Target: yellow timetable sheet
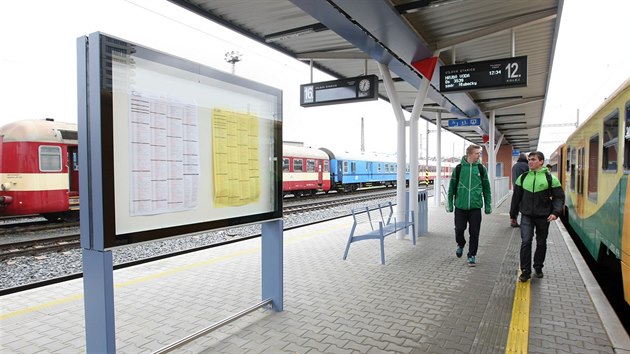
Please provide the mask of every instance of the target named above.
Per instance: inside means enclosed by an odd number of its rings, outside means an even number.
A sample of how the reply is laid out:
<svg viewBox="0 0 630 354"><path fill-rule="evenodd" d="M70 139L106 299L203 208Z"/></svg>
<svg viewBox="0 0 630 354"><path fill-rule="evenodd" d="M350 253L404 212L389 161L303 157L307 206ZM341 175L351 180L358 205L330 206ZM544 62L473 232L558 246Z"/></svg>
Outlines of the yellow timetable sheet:
<svg viewBox="0 0 630 354"><path fill-rule="evenodd" d="M259 134L258 126L259 122L258 118L253 115L214 108L212 112L212 136L214 183L214 202L216 207L240 206L258 201L260 194Z"/></svg>

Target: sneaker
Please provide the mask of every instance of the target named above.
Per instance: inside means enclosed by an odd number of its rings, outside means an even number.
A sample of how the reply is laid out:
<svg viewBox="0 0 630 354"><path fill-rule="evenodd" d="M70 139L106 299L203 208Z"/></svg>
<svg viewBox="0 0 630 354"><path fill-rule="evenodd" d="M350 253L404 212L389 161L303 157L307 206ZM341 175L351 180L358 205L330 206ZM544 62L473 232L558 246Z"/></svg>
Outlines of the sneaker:
<svg viewBox="0 0 630 354"><path fill-rule="evenodd" d="M459 258L461 258L463 254L463 247L458 246L456 250L456 256Z"/></svg>
<svg viewBox="0 0 630 354"><path fill-rule="evenodd" d="M543 275L542 269L536 268L535 271L535 277L538 278L543 278L544 274Z"/></svg>
<svg viewBox="0 0 630 354"><path fill-rule="evenodd" d="M519 277L519 281L524 282L528 281L531 277L532 276L528 273L521 273L521 275Z"/></svg>
<svg viewBox="0 0 630 354"><path fill-rule="evenodd" d="M471 256L469 257L468 258L468 266L472 267L476 266L476 258L475 256Z"/></svg>

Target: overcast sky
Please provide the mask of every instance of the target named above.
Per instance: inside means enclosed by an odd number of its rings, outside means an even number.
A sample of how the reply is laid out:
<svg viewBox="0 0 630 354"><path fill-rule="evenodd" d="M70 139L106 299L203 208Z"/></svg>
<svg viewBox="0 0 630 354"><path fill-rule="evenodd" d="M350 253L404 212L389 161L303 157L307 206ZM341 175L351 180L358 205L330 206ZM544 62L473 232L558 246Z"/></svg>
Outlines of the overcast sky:
<svg viewBox="0 0 630 354"><path fill-rule="evenodd" d="M229 73L231 66L224 58L226 51L242 52L242 61L236 64L236 74L283 90L284 114L283 120L284 140L303 141L307 145L359 151L361 117L365 123L365 143L367 151L392 152L396 150L396 123L392 108L387 102L356 103L315 108L299 107L299 85L310 82L310 72L308 66L247 39L166 1L148 0L125 1L121 0L61 0L55 1L34 0L30 1L3 1L0 5L0 94L2 98L0 126L16 120L51 117L60 121L73 122L77 121L76 76L76 37L99 31L197 62ZM551 84L543 124L575 122L578 108L582 122L620 84L630 76L630 22L626 19L630 10L630 0L602 0L595 6L585 1L565 1L559 40L554 61ZM547 153L557 146L574 128L544 128L539 148ZM444 130L442 148L442 156L461 156L465 143ZM315 72L314 81L331 80L329 76ZM435 134L431 133L431 155L435 155ZM423 132L426 124L421 120L420 128Z"/></svg>

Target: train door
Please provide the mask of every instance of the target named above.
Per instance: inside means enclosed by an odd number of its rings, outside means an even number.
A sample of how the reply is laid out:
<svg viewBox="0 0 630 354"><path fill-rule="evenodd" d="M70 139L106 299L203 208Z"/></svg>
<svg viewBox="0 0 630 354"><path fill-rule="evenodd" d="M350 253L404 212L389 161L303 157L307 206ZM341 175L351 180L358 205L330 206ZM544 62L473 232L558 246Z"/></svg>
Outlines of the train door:
<svg viewBox="0 0 630 354"><path fill-rule="evenodd" d="M317 168L318 187L320 190L323 189L323 165L322 160L316 160L317 165L316 169Z"/></svg>
<svg viewBox="0 0 630 354"><path fill-rule="evenodd" d="M577 205L576 209L577 211L578 219L582 219L584 215L584 185L585 163L585 147L580 147L582 148L578 148L577 169Z"/></svg>
<svg viewBox="0 0 630 354"><path fill-rule="evenodd" d="M69 191L70 195L76 194L77 196L79 192L79 173L78 150L78 146L68 146L68 165L69 187Z"/></svg>

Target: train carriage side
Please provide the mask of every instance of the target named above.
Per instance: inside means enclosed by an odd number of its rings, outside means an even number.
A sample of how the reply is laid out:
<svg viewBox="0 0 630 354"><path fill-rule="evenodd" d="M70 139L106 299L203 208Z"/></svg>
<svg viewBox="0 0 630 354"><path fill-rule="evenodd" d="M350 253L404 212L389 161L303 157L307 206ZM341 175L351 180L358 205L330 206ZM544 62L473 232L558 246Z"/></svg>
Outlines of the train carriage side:
<svg viewBox="0 0 630 354"><path fill-rule="evenodd" d="M391 187L396 185L397 175L397 170L395 157L370 153L334 153L328 149L322 148L329 156L331 163L331 179L332 183L331 188L343 192L351 192L361 188L379 186Z"/></svg>
<svg viewBox="0 0 630 354"><path fill-rule="evenodd" d="M284 144L283 149L282 170L283 168L283 195L286 196L290 194L297 196L302 196L313 195L320 191L329 192L331 184L330 177L330 162L327 154L320 150L299 146Z"/></svg>
<svg viewBox="0 0 630 354"><path fill-rule="evenodd" d="M63 219L68 220L78 220L79 198L77 124L57 122L50 119L44 120L27 120L11 123L0 128L1 143L0 166L0 216L14 216L40 214L51 220Z"/></svg>
<svg viewBox="0 0 630 354"><path fill-rule="evenodd" d="M568 139L565 148L566 164L565 171L565 187L567 218L570 225L580 238L591 255L599 263L610 264L621 269L625 299L630 304L630 195L629 191L630 159L630 80L626 80Z"/></svg>

